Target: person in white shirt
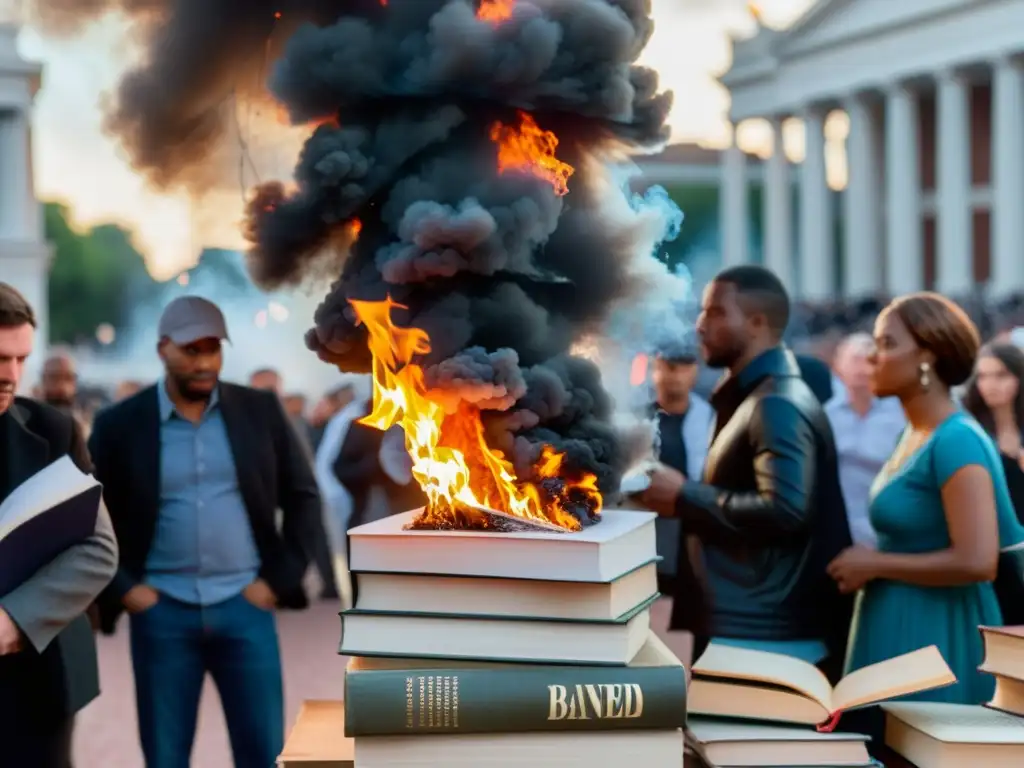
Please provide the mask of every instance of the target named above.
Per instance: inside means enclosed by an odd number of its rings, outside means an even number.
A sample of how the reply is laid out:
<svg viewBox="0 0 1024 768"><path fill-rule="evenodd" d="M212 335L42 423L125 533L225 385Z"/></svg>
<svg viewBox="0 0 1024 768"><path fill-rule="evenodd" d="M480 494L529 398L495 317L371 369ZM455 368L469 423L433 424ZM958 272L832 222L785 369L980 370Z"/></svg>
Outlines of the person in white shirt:
<svg viewBox="0 0 1024 768"><path fill-rule="evenodd" d="M839 477L852 537L855 543L875 548L877 539L869 519L868 506L872 484L883 466L894 450L906 425L902 409L895 398L878 399L871 393L870 382L872 367L869 357L875 343L869 334L857 333L846 337L837 349L834 368L844 387L824 407L833 431L839 462Z"/></svg>

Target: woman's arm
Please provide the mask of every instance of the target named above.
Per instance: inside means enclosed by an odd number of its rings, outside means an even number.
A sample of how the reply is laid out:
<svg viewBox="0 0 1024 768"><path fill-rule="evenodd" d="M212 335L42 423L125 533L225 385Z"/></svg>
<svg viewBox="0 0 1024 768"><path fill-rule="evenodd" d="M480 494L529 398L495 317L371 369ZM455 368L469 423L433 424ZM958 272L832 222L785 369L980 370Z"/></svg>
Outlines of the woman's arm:
<svg viewBox="0 0 1024 768"><path fill-rule="evenodd" d="M876 566L878 578L931 587L957 586L980 582L990 582L995 579L999 555L998 517L992 475L985 465L971 464L958 468L941 487L942 503L949 532L950 546L942 550L923 554L878 553Z"/></svg>

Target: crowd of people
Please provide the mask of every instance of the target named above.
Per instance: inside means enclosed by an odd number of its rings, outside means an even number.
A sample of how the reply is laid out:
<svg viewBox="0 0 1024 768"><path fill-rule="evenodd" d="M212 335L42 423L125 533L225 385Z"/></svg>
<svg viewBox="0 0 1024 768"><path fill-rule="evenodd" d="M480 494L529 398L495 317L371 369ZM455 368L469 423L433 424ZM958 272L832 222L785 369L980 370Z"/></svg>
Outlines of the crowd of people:
<svg viewBox="0 0 1024 768"><path fill-rule="evenodd" d="M957 676L957 684L919 696L977 704L991 696L991 681L980 674L980 624L1024 623L1024 587L1014 548L1024 542L1024 353L1003 335L983 345L978 326L963 307L934 293L913 294L877 306L870 323L858 318L833 345L835 321L814 331L831 345L825 360L784 342L788 329L807 318L770 271L750 265L723 271L704 290L695 345L678 345L651 358L652 412L657 421L657 466L640 501L658 514L659 588L674 598L670 629L693 635L696 655L710 642L784 652L818 665L833 681L853 669L934 643ZM280 371L254 370L246 387L221 380L226 320L215 304L193 295L176 299L165 308L156 333L164 375L158 382L126 382L96 411L94 394L83 395L72 355L57 350L46 360L32 398L15 396L34 342L35 315L20 293L0 282L0 501L32 474L64 454L103 483L103 502L93 537L65 552L0 601L0 730L11 765L69 767L74 714L99 694L94 632L112 633L127 623L135 682L139 737L147 768L188 767L202 684L208 674L218 687L237 767L274 766L284 739L282 677L274 611L305 608L311 599L353 600L359 585L343 571L346 528L421 504L422 494L401 465L401 442L358 422L368 411L368 393L349 383L330 392L314 407L286 390ZM320 587L312 595L306 571L316 568Z"/></svg>

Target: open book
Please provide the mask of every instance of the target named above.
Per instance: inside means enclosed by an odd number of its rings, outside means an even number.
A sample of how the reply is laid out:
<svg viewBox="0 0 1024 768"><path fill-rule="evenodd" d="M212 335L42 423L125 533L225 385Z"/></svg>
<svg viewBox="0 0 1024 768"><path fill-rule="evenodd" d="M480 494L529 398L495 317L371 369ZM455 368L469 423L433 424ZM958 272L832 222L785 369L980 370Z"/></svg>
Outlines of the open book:
<svg viewBox="0 0 1024 768"><path fill-rule="evenodd" d="M936 646L930 646L854 671L844 678L833 688L823 673L810 663L785 655L712 643L693 666L688 699L689 712L697 714L819 725L835 720L842 711L870 705L909 694L953 684L956 680Z"/></svg>
<svg viewBox="0 0 1024 768"><path fill-rule="evenodd" d="M94 533L102 492L101 486L95 478L82 472L68 456L64 456L23 482L0 503L0 595L6 595L65 550L90 536Z"/></svg>

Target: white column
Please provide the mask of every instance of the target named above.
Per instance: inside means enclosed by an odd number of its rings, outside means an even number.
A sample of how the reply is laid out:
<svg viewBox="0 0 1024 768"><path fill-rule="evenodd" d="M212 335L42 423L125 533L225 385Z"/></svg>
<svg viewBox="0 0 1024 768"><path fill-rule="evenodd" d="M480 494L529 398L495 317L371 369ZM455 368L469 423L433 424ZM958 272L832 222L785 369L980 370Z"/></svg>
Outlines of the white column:
<svg viewBox="0 0 1024 768"><path fill-rule="evenodd" d="M4 170L0 183L0 238L20 240L40 240L40 215L32 184L29 132L29 121L27 115L20 111L6 111L0 117L0 165Z"/></svg>
<svg viewBox="0 0 1024 768"><path fill-rule="evenodd" d="M747 263L749 259L749 199L747 177L747 166L745 154L737 145L734 137L730 146L723 151L721 166L720 209L720 233L722 252L722 266L727 267Z"/></svg>
<svg viewBox="0 0 1024 768"><path fill-rule="evenodd" d="M992 216L992 262L991 293L997 297L1024 289L1024 169L1024 74L1020 63L1007 58L996 62L993 81L992 178L993 203Z"/></svg>
<svg viewBox="0 0 1024 768"><path fill-rule="evenodd" d="M918 118L919 113L916 95L904 85L895 85L887 91L885 137L886 189L886 290L894 296L921 290L923 286L923 262L921 206Z"/></svg>
<svg viewBox="0 0 1024 768"><path fill-rule="evenodd" d="M880 148L873 109L863 95L853 95L843 104L849 119L849 131L846 142L848 177L846 190L843 195L844 217L844 268L843 291L846 296L857 298L879 293L882 287L883 263L881 257L881 193L878 163Z"/></svg>
<svg viewBox="0 0 1024 768"><path fill-rule="evenodd" d="M950 70L940 74L938 82L937 115L937 261L936 289L940 292L964 297L974 289L972 213L970 200L971 176L970 85L963 76Z"/></svg>
<svg viewBox="0 0 1024 768"><path fill-rule="evenodd" d="M764 265L775 273L790 291L794 289L793 268L791 196L790 168L784 149L782 126L782 117L771 118L773 133L773 151L765 166L763 203L764 235Z"/></svg>
<svg viewBox="0 0 1024 768"><path fill-rule="evenodd" d="M805 158L801 166L799 223L800 227L799 272L802 298L813 301L832 298L835 291L835 273L833 217L830 191L827 181L824 126L827 111L817 107L810 107L802 115L805 134Z"/></svg>

